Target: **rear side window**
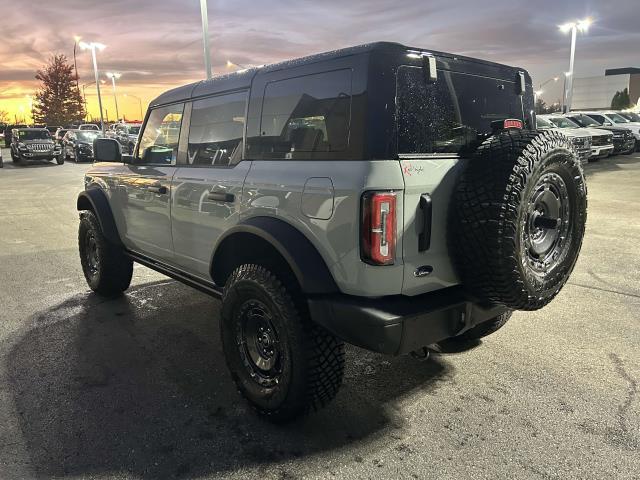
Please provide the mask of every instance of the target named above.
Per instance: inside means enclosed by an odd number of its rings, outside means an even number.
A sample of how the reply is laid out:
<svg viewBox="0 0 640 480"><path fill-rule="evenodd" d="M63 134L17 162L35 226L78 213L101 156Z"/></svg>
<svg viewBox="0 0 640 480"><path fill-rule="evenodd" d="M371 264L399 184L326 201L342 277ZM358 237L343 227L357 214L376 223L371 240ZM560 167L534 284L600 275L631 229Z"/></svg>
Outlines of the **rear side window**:
<svg viewBox="0 0 640 480"><path fill-rule="evenodd" d="M238 92L209 98L193 102L188 145L188 163L192 165L225 166L236 163L241 159L242 151L242 140L245 122L245 113L247 98L247 92Z"/></svg>
<svg viewBox="0 0 640 480"><path fill-rule="evenodd" d="M454 72L438 71L438 79L434 82L428 81L421 67L401 66L397 72L396 113L398 154L436 153L457 153L462 154L475 148L485 138L492 133L492 122L512 118L528 121L523 117L522 100L516 90L516 85L512 82Z"/></svg>
<svg viewBox="0 0 640 480"><path fill-rule="evenodd" d="M351 109L352 73L350 68L282 80L268 83L265 89L261 119L260 136L249 139L249 147L253 156L266 159L298 159L321 158L323 153L345 151L349 145L349 140Z"/></svg>

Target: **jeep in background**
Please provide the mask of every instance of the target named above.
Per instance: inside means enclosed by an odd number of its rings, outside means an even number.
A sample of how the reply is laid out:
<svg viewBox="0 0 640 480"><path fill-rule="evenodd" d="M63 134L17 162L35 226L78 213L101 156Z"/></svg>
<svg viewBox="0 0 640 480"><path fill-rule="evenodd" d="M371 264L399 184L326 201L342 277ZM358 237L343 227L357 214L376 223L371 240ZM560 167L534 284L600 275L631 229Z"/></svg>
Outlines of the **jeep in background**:
<svg viewBox="0 0 640 480"><path fill-rule="evenodd" d="M586 184L574 143L556 130L535 131L534 104L531 79L524 69L392 43L373 43L226 75L170 90L152 101L133 155L123 155L118 141L102 137L94 141L96 162L85 174L85 190L78 195L80 263L89 287L101 295L116 295L129 288L135 261L221 299L220 330L227 365L240 392L260 414L275 421L286 421L327 404L338 392L344 373L344 342L391 355L428 352L425 347L441 341L469 344L503 327L514 310L537 310L552 301L570 276L581 246L586 220Z"/></svg>
<svg viewBox="0 0 640 480"><path fill-rule="evenodd" d="M614 154L632 154L635 150L636 141L632 132L627 128L610 125L605 127L587 115L579 113L571 113L564 116L581 127L592 129L600 129L611 132L613 135Z"/></svg>
<svg viewBox="0 0 640 480"><path fill-rule="evenodd" d="M590 161L596 160L610 156L614 152L613 137L613 132L600 129L585 128L563 115L541 115L539 116L552 123L558 128L563 129L569 129L583 133L591 137L591 152Z"/></svg>
<svg viewBox="0 0 640 480"><path fill-rule="evenodd" d="M48 130L44 128L16 128L12 129L11 152L12 161L16 163L41 160L51 161L55 159L58 165L64 164L64 160L60 154L59 146L53 140Z"/></svg>
<svg viewBox="0 0 640 480"><path fill-rule="evenodd" d="M561 128L547 119L545 115L536 115L536 126L539 131L554 130L568 137L576 149L579 159L583 165L587 164L591 158L592 152L592 138L590 134L578 128Z"/></svg>

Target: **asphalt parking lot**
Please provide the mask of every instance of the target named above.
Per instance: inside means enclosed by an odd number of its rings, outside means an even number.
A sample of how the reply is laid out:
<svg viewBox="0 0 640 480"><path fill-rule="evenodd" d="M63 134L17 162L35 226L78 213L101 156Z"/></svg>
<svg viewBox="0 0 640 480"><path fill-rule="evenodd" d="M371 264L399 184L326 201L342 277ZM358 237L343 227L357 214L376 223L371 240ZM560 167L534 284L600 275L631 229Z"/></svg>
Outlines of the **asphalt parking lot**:
<svg viewBox="0 0 640 480"><path fill-rule="evenodd" d="M218 332L219 302L144 267L136 267L132 287L124 297L107 301L89 292L78 261L76 197L89 164L13 166L4 148L5 167L0 174L0 479L49 478L195 478L282 479L312 478L543 479L640 479L640 154L612 157L586 166L589 195L588 228L581 256L570 282L552 304L537 313L516 313L505 328L468 351L438 355L423 363L410 357L385 357L349 347L345 383L335 402L319 413L294 424L279 428L257 418L237 394L225 367Z"/></svg>

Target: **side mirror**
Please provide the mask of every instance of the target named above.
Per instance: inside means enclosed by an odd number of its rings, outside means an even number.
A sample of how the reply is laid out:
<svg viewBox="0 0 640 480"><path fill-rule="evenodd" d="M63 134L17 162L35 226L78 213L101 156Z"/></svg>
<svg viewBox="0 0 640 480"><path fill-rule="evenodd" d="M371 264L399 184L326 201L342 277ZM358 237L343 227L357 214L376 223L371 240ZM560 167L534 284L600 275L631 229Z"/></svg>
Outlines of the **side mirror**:
<svg viewBox="0 0 640 480"><path fill-rule="evenodd" d="M111 162L122 163L122 154L120 144L115 140L107 138L96 138L93 143L94 157L96 162Z"/></svg>

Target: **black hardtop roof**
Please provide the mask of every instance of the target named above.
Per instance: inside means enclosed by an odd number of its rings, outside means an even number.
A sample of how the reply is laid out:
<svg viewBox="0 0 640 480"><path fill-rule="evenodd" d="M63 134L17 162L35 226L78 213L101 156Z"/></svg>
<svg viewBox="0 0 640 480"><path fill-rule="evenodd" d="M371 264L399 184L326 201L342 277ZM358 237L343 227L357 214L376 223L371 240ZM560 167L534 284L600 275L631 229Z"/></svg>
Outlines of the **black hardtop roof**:
<svg viewBox="0 0 640 480"><path fill-rule="evenodd" d="M182 86L166 91L150 102L150 106L163 105L226 91L249 88L253 79L258 72L264 73L311 64L317 62L373 52L381 52L401 54L410 51L430 53L437 57L454 59L502 68L525 71L524 69L470 57L422 48L408 46L394 42L381 41L324 52L259 67L241 70L237 72L216 76L209 80L203 80Z"/></svg>

